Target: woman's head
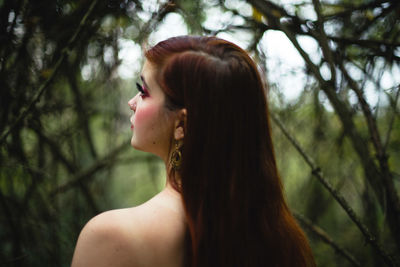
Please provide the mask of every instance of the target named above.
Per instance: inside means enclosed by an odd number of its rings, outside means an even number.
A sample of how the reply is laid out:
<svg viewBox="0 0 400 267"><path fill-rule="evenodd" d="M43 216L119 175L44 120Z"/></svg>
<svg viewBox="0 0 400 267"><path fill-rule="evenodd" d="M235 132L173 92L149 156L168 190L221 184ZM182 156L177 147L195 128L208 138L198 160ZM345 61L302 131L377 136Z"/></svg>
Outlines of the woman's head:
<svg viewBox="0 0 400 267"><path fill-rule="evenodd" d="M264 139L269 133L268 128L267 109L263 84L256 66L244 50L229 42L213 37L203 37L183 36L169 39L158 44L145 53L146 59L157 68L156 80L166 96L165 105L171 111L186 109L187 115L184 130L184 162L191 152L187 150L195 149L196 158L209 149L216 150L212 154L219 159L217 164L229 166L230 157L239 155L232 155L233 150L242 148L242 156L246 157L245 150L259 150L258 139ZM198 151L198 144L205 148ZM211 159L211 155L202 155ZM244 163L247 158L242 158Z"/></svg>
<svg viewBox="0 0 400 267"><path fill-rule="evenodd" d="M229 42L215 37L204 37L182 36L169 39L159 43L145 53L147 62L153 71L151 76L163 95L163 110L167 110L169 125L166 130L169 134L166 139L169 155L174 146L174 140L183 140L182 165L177 174L168 176L174 187L182 193L190 237L189 256L192 266L264 266L267 262L271 266L306 266L306 262L312 266L312 256L305 237L290 214L283 196L281 182L277 171L270 132L265 90L261 77L255 64L244 50Z"/></svg>

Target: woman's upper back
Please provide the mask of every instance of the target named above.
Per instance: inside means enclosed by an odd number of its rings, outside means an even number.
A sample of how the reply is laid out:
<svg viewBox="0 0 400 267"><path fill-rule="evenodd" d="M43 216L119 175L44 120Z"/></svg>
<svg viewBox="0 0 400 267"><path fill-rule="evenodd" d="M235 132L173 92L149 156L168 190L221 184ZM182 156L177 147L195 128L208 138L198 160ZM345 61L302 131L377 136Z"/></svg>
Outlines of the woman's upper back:
<svg viewBox="0 0 400 267"><path fill-rule="evenodd" d="M184 213L181 200L177 192L174 192L168 188L144 204L134 208L122 209L105 212L95 217L89 221L80 234L72 262L72 267L94 266L98 267L107 266L128 266L132 267L153 266L167 266L174 267L183 266L185 229Z"/></svg>

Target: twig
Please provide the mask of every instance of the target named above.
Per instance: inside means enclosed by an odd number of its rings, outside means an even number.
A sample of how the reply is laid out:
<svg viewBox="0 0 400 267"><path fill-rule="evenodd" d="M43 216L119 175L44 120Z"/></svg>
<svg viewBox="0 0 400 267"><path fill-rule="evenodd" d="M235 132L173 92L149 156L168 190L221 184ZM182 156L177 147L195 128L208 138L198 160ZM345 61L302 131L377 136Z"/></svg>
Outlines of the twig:
<svg viewBox="0 0 400 267"><path fill-rule="evenodd" d="M330 49L326 33L324 29L324 21L323 17L321 13L321 4L319 0L313 0L313 3L314 9L317 15L317 28L319 32L320 38L317 38L318 43L321 45L322 51L324 56L330 67L331 76L331 80L335 85L336 81L336 72L335 65L331 49Z"/></svg>
<svg viewBox="0 0 400 267"><path fill-rule="evenodd" d="M328 35L327 38L335 42L345 44L352 44L364 47L371 48L378 48L382 45L393 49L400 46L400 42L394 42L385 40L367 39L352 38L332 36Z"/></svg>
<svg viewBox="0 0 400 267"><path fill-rule="evenodd" d="M385 199L393 210L394 219L396 220L397 225L400 225L400 200L397 194L388 164L388 157L382 143L377 124L374 118L370 107L357 83L350 75L344 66L343 61L338 61L340 69L348 83L350 87L355 93L361 106L364 116L366 120L369 132L379 161L381 172L382 185L387 193ZM397 235L397 241L399 242L398 237Z"/></svg>
<svg viewBox="0 0 400 267"><path fill-rule="evenodd" d="M384 3L389 3L392 1L388 0L377 0L379 1L375 1L364 4L357 6L349 6L348 9L347 9L343 11L324 15L325 20L326 20L339 17L345 17L350 15L354 12L356 11L360 11L368 9L370 9L381 6Z"/></svg>
<svg viewBox="0 0 400 267"><path fill-rule="evenodd" d="M84 135L87 141L88 146L90 153L91 151L92 158L96 159L97 157L97 153L92 136L92 133L87 115L88 113L84 104L83 104L81 92L80 91L75 77L73 72L68 71L66 75L68 79L71 90L74 94L76 113L81 115L78 118L78 123L82 126ZM69 69L74 69L74 67L78 67L78 64L74 64L74 66L70 66L71 68Z"/></svg>
<svg viewBox="0 0 400 267"><path fill-rule="evenodd" d="M160 7L158 11L153 13L151 18L141 27L139 35L137 39L140 43L141 42L147 38L147 37L156 26L158 22L162 20L167 14L177 9L177 4L172 0L170 0L164 4Z"/></svg>
<svg viewBox="0 0 400 267"><path fill-rule="evenodd" d="M307 155L305 151L301 147L295 139L296 138L292 137L283 125L278 118L271 114L272 119L280 129L286 137L292 144L301 155L310 167L312 171L312 175L316 177L321 183L331 194L334 198L340 205L345 211L353 222L354 222L366 239L366 241L372 245L379 253L385 262L389 266L396 266L396 265L393 259L381 246L378 242L375 236L373 236L365 225L361 221L361 220L355 212L350 206L345 199L330 183L323 175L320 167L316 165L311 157Z"/></svg>
<svg viewBox="0 0 400 267"><path fill-rule="evenodd" d="M388 132L387 130L385 141L383 146L385 151L387 147L390 140L390 137L394 122L396 115L396 110L397 102L399 98L400 94L400 84L397 88L397 90L395 98L393 104L393 114L390 120L389 125Z"/></svg>
<svg viewBox="0 0 400 267"><path fill-rule="evenodd" d="M78 185L92 177L97 172L101 170L110 165L123 150L129 147L129 142L125 142L113 149L110 153L96 161L96 162L86 169L78 173L69 181L55 189L55 190L49 195L53 197L58 193L62 193L75 186Z"/></svg>
<svg viewBox="0 0 400 267"><path fill-rule="evenodd" d="M339 60L339 67L345 78L349 84L350 88L354 91L357 96L365 117L371 137L373 143L379 157L384 156L384 152L382 146L379 132L377 128L376 123L372 114L370 106L366 100L362 91L359 87L357 83L349 74L344 66L343 62Z"/></svg>
<svg viewBox="0 0 400 267"><path fill-rule="evenodd" d="M305 227L308 229L317 236L324 242L330 246L339 254L348 260L352 265L361 267L361 265L358 260L355 259L352 254L343 248L342 248L322 229L313 223L302 215L297 213L293 213L294 217Z"/></svg>
<svg viewBox="0 0 400 267"><path fill-rule="evenodd" d="M60 67L70 51L72 50L72 44L76 41L77 37L83 28L89 16L90 16L99 0L94 0L83 17L78 27L70 39L67 44L62 50L61 54L59 58L54 65L53 70L49 76L39 87L30 103L26 107L17 117L5 133L1 136L0 141L0 145L5 141L7 137L12 131L27 115L34 106L40 99L40 98L45 91L53 80L57 73Z"/></svg>

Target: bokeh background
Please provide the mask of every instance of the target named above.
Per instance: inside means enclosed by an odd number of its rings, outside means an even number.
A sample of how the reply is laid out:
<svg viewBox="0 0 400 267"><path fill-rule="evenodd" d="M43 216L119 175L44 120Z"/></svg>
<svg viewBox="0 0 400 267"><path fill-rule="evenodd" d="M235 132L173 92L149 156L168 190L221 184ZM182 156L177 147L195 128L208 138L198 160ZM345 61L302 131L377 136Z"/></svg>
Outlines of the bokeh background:
<svg viewBox="0 0 400 267"><path fill-rule="evenodd" d="M136 93L135 84L143 62L142 50L168 37L184 34L214 35L234 42L247 50L258 64L269 86L268 92L275 149L288 203L309 238L318 266L399 266L400 244L400 110L399 105L400 83L400 1L370 0L225 0L101 0L0 0L0 266L69 266L79 232L88 220L102 211L134 206L146 201L163 188L165 180L164 165L155 156L132 149L129 144L131 134L127 101ZM246 88L243 88L243 101L246 101Z"/></svg>

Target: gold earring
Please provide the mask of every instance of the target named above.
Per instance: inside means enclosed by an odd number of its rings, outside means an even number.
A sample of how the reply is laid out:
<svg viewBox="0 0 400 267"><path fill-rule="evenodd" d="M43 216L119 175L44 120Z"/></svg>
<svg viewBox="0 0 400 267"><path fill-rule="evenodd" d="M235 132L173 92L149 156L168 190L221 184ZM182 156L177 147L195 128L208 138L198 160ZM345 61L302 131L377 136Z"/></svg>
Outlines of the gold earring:
<svg viewBox="0 0 400 267"><path fill-rule="evenodd" d="M172 169L176 171L179 170L182 162L182 153L180 149L181 148L178 141L176 141L174 150L173 150L171 155L170 162Z"/></svg>

